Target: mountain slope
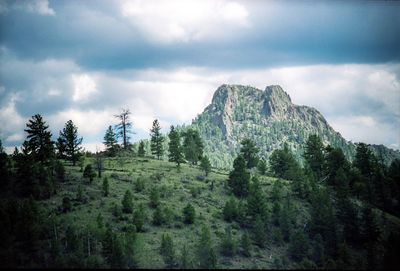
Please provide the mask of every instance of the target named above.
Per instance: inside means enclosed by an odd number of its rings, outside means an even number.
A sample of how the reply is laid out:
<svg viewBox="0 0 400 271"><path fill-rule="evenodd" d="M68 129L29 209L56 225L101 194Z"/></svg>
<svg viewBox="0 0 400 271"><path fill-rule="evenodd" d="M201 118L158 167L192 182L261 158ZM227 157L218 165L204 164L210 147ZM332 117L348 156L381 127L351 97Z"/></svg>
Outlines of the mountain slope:
<svg viewBox="0 0 400 271"><path fill-rule="evenodd" d="M264 91L250 86L234 85L222 85L215 92L210 105L193 121L191 126L199 130L205 144L205 152L210 158L212 164L217 167L224 168L230 167L236 154L240 147L240 141L247 137L255 141L260 150L261 156L268 158L273 150L281 147L284 142L288 143L297 157L301 161L302 147L310 134L318 134L325 144L341 148L349 160L353 158L355 151L355 145L346 140L330 126L320 112L312 107L296 105L292 103L288 94L279 86L275 85L266 87ZM394 155L400 157L399 152L388 153L386 147L382 146L378 149L384 154L386 160L390 160Z"/></svg>

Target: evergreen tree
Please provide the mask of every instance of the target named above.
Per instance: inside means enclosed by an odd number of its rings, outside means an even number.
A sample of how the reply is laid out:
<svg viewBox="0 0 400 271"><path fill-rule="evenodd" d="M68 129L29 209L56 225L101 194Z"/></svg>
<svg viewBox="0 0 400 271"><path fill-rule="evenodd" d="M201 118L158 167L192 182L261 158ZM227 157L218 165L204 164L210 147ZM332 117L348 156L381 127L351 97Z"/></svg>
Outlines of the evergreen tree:
<svg viewBox="0 0 400 271"><path fill-rule="evenodd" d="M253 235L255 244L262 248L264 248L265 247L265 243L267 239L266 232L266 227L264 222L260 215L257 215L255 219L255 221L253 229Z"/></svg>
<svg viewBox="0 0 400 271"><path fill-rule="evenodd" d="M158 205L155 210L153 214L153 224L157 226L158 226L162 225L165 221L165 220L164 216L163 211L160 205Z"/></svg>
<svg viewBox="0 0 400 271"><path fill-rule="evenodd" d="M170 235L168 234L163 234L162 237L160 251L160 253L163 257L165 264L166 262L167 267L170 267L174 265L175 261L175 251L173 241Z"/></svg>
<svg viewBox="0 0 400 271"><path fill-rule="evenodd" d="M294 157L287 144L285 142L283 149L274 150L269 158L269 162L272 173L277 177L290 180L298 180L300 173L300 167Z"/></svg>
<svg viewBox="0 0 400 271"><path fill-rule="evenodd" d="M133 213L133 223L135 226L138 232L143 232L144 230L144 226L146 222L147 218L147 213L146 215L145 207L143 203L140 203Z"/></svg>
<svg viewBox="0 0 400 271"><path fill-rule="evenodd" d="M60 133L59 138L58 136L56 143L55 141L57 152L57 157L61 159L64 159L66 156L66 144L61 135L61 130Z"/></svg>
<svg viewBox="0 0 400 271"><path fill-rule="evenodd" d="M322 179L321 178L324 167L324 147L320 137L317 135L313 134L308 137L305 148L304 153L304 158L307 165L310 169L315 175L317 179L318 180Z"/></svg>
<svg viewBox="0 0 400 271"><path fill-rule="evenodd" d="M159 161L164 152L163 145L164 138L162 134L161 133L161 128L157 119L156 118L153 122L153 123L152 127L150 131L151 141L151 150L152 154L156 156Z"/></svg>
<svg viewBox="0 0 400 271"><path fill-rule="evenodd" d="M327 154L326 157L326 171L328 184L332 185L336 187L341 184L334 181L338 179L339 179L339 182L341 178L337 178L337 174L340 169L344 174L348 175L349 169L349 164L341 149L339 148L328 148L329 146L326 149Z"/></svg>
<svg viewBox="0 0 400 271"><path fill-rule="evenodd" d="M25 151L33 156L34 160L43 163L47 161L53 157L54 149L54 143L51 139L52 135L50 131L48 130L49 126L45 122L40 114L36 114L30 119L26 125L28 127L24 131L28 134L27 139L24 143L25 147Z"/></svg>
<svg viewBox="0 0 400 271"><path fill-rule="evenodd" d="M183 134L184 138L183 145L183 149L185 156L186 159L194 165L196 165L203 155L203 150L204 146L198 131L193 129L189 129Z"/></svg>
<svg viewBox="0 0 400 271"><path fill-rule="evenodd" d="M257 168L259 172L261 175L265 175L267 170L267 164L265 160L264 159L260 159L257 165Z"/></svg>
<svg viewBox="0 0 400 271"><path fill-rule="evenodd" d="M114 132L111 125L110 125L106 131L103 142L106 147L106 151L110 156L114 156L116 152L117 146L117 136Z"/></svg>
<svg viewBox="0 0 400 271"><path fill-rule="evenodd" d="M182 162L183 164L184 160L183 153L183 149L181 145L180 135L178 131L176 130L175 129L173 125L172 124L170 128L169 139L170 139L169 144L169 161L177 163L178 168Z"/></svg>
<svg viewBox="0 0 400 271"><path fill-rule="evenodd" d="M223 215L224 219L228 222L230 222L236 219L237 217L237 208L236 201L233 199L235 198L230 198L226 203L223 209Z"/></svg>
<svg viewBox="0 0 400 271"><path fill-rule="evenodd" d="M247 213L254 218L258 215L259 215L263 218L267 217L266 216L266 207L265 196L262 189L259 181L257 177L255 175L252 179L252 182L250 188L250 192L247 198L247 209L248 207Z"/></svg>
<svg viewBox="0 0 400 271"><path fill-rule="evenodd" d="M145 149L145 145L143 140L141 140L139 144L138 152L138 156L141 157L145 157L146 152Z"/></svg>
<svg viewBox="0 0 400 271"><path fill-rule="evenodd" d="M101 178L101 172L103 171L104 167L103 162L103 158L100 152L96 151L95 156L95 168L96 166L97 174L98 178Z"/></svg>
<svg viewBox="0 0 400 271"><path fill-rule="evenodd" d="M128 109L122 109L121 113L117 115L113 115L119 120L119 122L115 127L117 131L117 135L118 137L123 139L123 149L127 149L129 145L130 145L129 140L130 139L129 134L134 133L131 131L132 127L132 122L128 120L131 113Z"/></svg>
<svg viewBox="0 0 400 271"><path fill-rule="evenodd" d="M217 259L215 251L213 247L210 230L207 226L203 226L201 232L199 241L197 245L197 257L199 264L199 268L202 269L215 269L217 264Z"/></svg>
<svg viewBox="0 0 400 271"><path fill-rule="evenodd" d="M106 198L109 194L109 185L108 178L106 177L104 177L102 186L103 190L103 194Z"/></svg>
<svg viewBox="0 0 400 271"><path fill-rule="evenodd" d="M294 261L299 262L301 261L309 255L309 250L310 248L307 236L302 232L295 232L289 246L288 251L291 257Z"/></svg>
<svg viewBox="0 0 400 271"><path fill-rule="evenodd" d="M65 142L66 155L72 162L74 166L78 158L81 147L80 147L83 138L78 136L77 127L73 124L72 120L69 120L65 125L65 126L61 132L60 130L60 137L63 142Z"/></svg>
<svg viewBox="0 0 400 271"><path fill-rule="evenodd" d="M87 164L83 172L83 176L84 178L88 178L90 183L92 183L93 179L96 175L96 174L93 169L91 164Z"/></svg>
<svg viewBox="0 0 400 271"><path fill-rule="evenodd" d="M246 166L249 170L250 169L254 167L257 166L259 160L258 155L259 149L258 149L253 141L249 139L245 139L241 141L242 148L241 146L240 152L246 162Z"/></svg>
<svg viewBox="0 0 400 271"><path fill-rule="evenodd" d="M221 250L222 254L229 257L235 255L236 253L236 245L232 237L232 231L230 226L227 226L225 230L225 233L222 240L221 245Z"/></svg>
<svg viewBox="0 0 400 271"><path fill-rule="evenodd" d="M242 253L245 257L251 257L251 241L249 235L246 230L246 232L243 233L241 241Z"/></svg>
<svg viewBox="0 0 400 271"><path fill-rule="evenodd" d="M195 210L193 206L189 203L184 207L183 212L183 220L185 224L193 224L195 219Z"/></svg>
<svg viewBox="0 0 400 271"><path fill-rule="evenodd" d="M203 169L206 175L207 177L208 175L211 170L211 164L207 156L203 156L201 159L200 167Z"/></svg>
<svg viewBox="0 0 400 271"><path fill-rule="evenodd" d="M153 187L150 192L150 205L152 208L156 208L160 203L160 198L159 189L158 191L157 187Z"/></svg>
<svg viewBox="0 0 400 271"><path fill-rule="evenodd" d="M133 201L132 192L131 194L130 190L126 190L125 194L122 200L122 211L125 213L132 213L133 209Z"/></svg>
<svg viewBox="0 0 400 271"><path fill-rule="evenodd" d="M239 155L234 161L233 168L229 175L228 184L232 190L232 191L235 195L239 197L246 197L249 191L250 178L250 174L247 170L246 166L246 162L243 156Z"/></svg>
<svg viewBox="0 0 400 271"><path fill-rule="evenodd" d="M373 154L371 150L369 149L367 144L363 143L358 143L356 148L356 152L354 162L353 160L353 165L360 170L361 174L366 177L370 177L372 175L373 165Z"/></svg>

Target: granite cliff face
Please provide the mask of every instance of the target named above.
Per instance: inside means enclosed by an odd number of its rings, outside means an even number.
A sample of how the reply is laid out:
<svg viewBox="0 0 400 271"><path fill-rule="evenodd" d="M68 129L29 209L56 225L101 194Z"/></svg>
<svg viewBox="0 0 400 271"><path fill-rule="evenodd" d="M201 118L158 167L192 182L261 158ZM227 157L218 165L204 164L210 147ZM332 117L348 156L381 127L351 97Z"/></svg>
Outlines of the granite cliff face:
<svg viewBox="0 0 400 271"><path fill-rule="evenodd" d="M260 150L260 155L267 159L274 149L280 148L284 142L288 143L300 161L304 144L310 134L318 134L322 139L324 144L342 148L346 156L351 160L354 155L356 146L346 140L328 124L324 117L316 109L306 106L301 106L293 104L288 94L279 86L275 85L266 87L264 91L250 86L234 85L222 85L215 92L211 103L193 122L191 126L199 130L205 144L205 152L210 158L211 163L216 167L227 168L231 167L233 160L240 148L240 141L247 137L255 141Z"/></svg>

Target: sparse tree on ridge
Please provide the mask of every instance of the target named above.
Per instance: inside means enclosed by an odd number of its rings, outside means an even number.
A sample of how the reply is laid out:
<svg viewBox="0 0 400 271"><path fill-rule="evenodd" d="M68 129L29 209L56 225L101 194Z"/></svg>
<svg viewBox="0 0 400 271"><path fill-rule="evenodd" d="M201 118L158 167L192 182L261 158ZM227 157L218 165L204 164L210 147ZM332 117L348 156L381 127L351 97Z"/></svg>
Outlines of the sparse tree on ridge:
<svg viewBox="0 0 400 271"><path fill-rule="evenodd" d="M153 122L153 123L152 127L150 131L151 141L151 148L152 154L156 156L159 161L164 152L163 145L164 138L162 134L161 133L161 128L157 119L156 118Z"/></svg>
<svg viewBox="0 0 400 271"><path fill-rule="evenodd" d="M27 132L27 139L24 143L27 153L33 155L34 159L42 163L43 163L53 156L54 150L54 144L51 139L52 133L48 130L49 126L45 122L40 114L35 114L29 121L26 125L28 128L23 131Z"/></svg>
<svg viewBox="0 0 400 271"><path fill-rule="evenodd" d="M129 134L133 133L131 130L132 126L132 122L128 120L131 113L128 109L122 109L121 113L113 116L119 119L119 123L115 127L117 131L117 136L123 139L123 149L127 149L129 145L129 138L130 140Z"/></svg>
<svg viewBox="0 0 400 271"><path fill-rule="evenodd" d="M189 161L194 165L196 165L203 155L203 149L204 147L200 136L198 131L193 129L189 129L183 134L184 138L183 147L185 158Z"/></svg>
<svg viewBox="0 0 400 271"><path fill-rule="evenodd" d="M65 126L61 132L60 130L60 137L65 143L66 149L66 153L67 157L71 160L74 166L78 158L80 150L82 149L80 146L82 142L83 138L78 136L78 133L77 128L74 124L72 120L69 120L65 125Z"/></svg>
<svg viewBox="0 0 400 271"><path fill-rule="evenodd" d="M138 156L141 157L145 157L146 154L144 141L142 139L139 144L138 151Z"/></svg>
<svg viewBox="0 0 400 271"><path fill-rule="evenodd" d="M228 184L232 190L233 193L238 197L244 197L248 195L250 184L250 173L247 171L246 162L242 155L238 155L238 157L234 160L233 169L229 174Z"/></svg>
<svg viewBox="0 0 400 271"><path fill-rule="evenodd" d="M178 131L177 132L172 124L170 128L170 132L168 135L170 140L169 143L169 161L177 163L178 168L180 164L184 162L183 151L180 140L180 135Z"/></svg>
<svg viewBox="0 0 400 271"><path fill-rule="evenodd" d="M206 175L207 177L208 175L211 170L211 164L207 156L203 156L201 159L200 166L204 171Z"/></svg>
<svg viewBox="0 0 400 271"><path fill-rule="evenodd" d="M116 154L115 153L117 145L117 136L114 132L111 125L110 125L106 131L103 142L106 147L106 152L110 155L112 156Z"/></svg>

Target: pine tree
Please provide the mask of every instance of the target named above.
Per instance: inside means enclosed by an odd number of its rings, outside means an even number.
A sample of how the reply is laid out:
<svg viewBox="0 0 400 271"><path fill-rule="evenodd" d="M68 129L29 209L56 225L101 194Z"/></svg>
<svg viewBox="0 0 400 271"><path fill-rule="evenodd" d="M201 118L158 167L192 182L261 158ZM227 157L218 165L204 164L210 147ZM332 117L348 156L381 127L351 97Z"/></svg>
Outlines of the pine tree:
<svg viewBox="0 0 400 271"><path fill-rule="evenodd" d="M162 225L165 221L165 220L164 216L163 211L160 205L158 206L157 206L153 214L153 224L157 226L158 226Z"/></svg>
<svg viewBox="0 0 400 271"><path fill-rule="evenodd" d="M251 257L251 241L249 235L246 230L246 232L243 233L241 241L242 253L245 257Z"/></svg>
<svg viewBox="0 0 400 271"><path fill-rule="evenodd" d="M93 179L96 175L96 174L93 169L91 164L87 164L83 172L83 176L84 178L88 178L90 183L92 183Z"/></svg>
<svg viewBox="0 0 400 271"><path fill-rule="evenodd" d="M165 264L166 262L167 267L170 267L174 265L175 261L175 251L173 241L170 235L168 234L163 234L162 237L160 251L160 253L163 257Z"/></svg>
<svg viewBox="0 0 400 271"><path fill-rule="evenodd" d="M290 180L298 180L300 173L300 167L291 152L287 143L285 143L282 149L278 149L274 150L269 158L269 162L272 173L277 177Z"/></svg>
<svg viewBox="0 0 400 271"><path fill-rule="evenodd" d="M250 177L250 173L247 171L246 166L246 162L243 156L239 155L234 161L233 168L229 175L228 184L232 190L233 193L238 197L246 197L249 191Z"/></svg>
<svg viewBox="0 0 400 271"><path fill-rule="evenodd" d="M61 135L61 130L60 133L59 138L58 136L56 143L55 141L57 152L57 157L61 159L64 159L66 156L66 144Z"/></svg>
<svg viewBox="0 0 400 271"><path fill-rule="evenodd" d="M117 131L117 135L118 137L123 139L123 149L127 149L129 145L130 145L129 140L130 139L129 134L134 133L131 131L132 127L132 122L128 120L131 113L128 109L122 109L121 113L113 116L119 119L119 123L115 127Z"/></svg>
<svg viewBox="0 0 400 271"><path fill-rule="evenodd" d="M156 156L159 161L164 152L163 145L164 138L162 134L161 133L161 128L157 119L156 118L153 122L153 123L152 127L150 131L151 141L151 150L152 154Z"/></svg>
<svg viewBox="0 0 400 271"><path fill-rule="evenodd" d="M103 194L106 198L109 194L109 185L108 178L106 177L104 177L102 186L103 190Z"/></svg>
<svg viewBox="0 0 400 271"><path fill-rule="evenodd" d="M143 140L141 140L139 144L138 152L138 156L141 157L145 157L146 152L145 151L145 145Z"/></svg>
<svg viewBox="0 0 400 271"><path fill-rule="evenodd" d="M254 218L258 215L259 215L263 218L267 217L266 216L266 207L265 196L262 189L259 181L257 177L255 175L252 179L252 182L250 188L250 192L247 198L247 209L248 207L247 213Z"/></svg>
<svg viewBox="0 0 400 271"><path fill-rule="evenodd" d="M237 205L235 200L233 199L235 198L230 198L226 203L223 209L223 215L224 219L228 222L230 222L236 219L237 217Z"/></svg>
<svg viewBox="0 0 400 271"><path fill-rule="evenodd" d="M114 132L111 125L110 125L106 131L104 138L104 142L103 142L106 147L106 151L110 156L114 156L116 152L117 142L117 136Z"/></svg>
<svg viewBox="0 0 400 271"><path fill-rule="evenodd" d="M265 175L267 170L267 164L265 160L264 159L260 159L257 165L257 168L259 172L261 175Z"/></svg>
<svg viewBox="0 0 400 271"><path fill-rule="evenodd" d="M150 205L152 208L156 208L160 203L160 198L159 189L158 191L157 187L153 187L150 192Z"/></svg>
<svg viewBox="0 0 400 271"><path fill-rule="evenodd" d="M197 245L197 257L199 264L199 268L202 269L215 269L217 264L217 259L216 255L215 250L213 247L210 230L207 226L203 226L201 232L199 241Z"/></svg>
<svg viewBox="0 0 400 271"><path fill-rule="evenodd" d="M266 229L265 224L261 216L259 215L257 215L255 219L255 221L253 229L253 234L255 245L256 243L259 247L263 248L265 247L265 243L267 238L266 233Z"/></svg>
<svg viewBox="0 0 400 271"><path fill-rule="evenodd" d="M61 132L60 130L60 136L61 140L65 142L66 152L67 157L71 160L74 166L78 158L81 148L80 146L82 142L83 137L78 137L77 127L74 125L72 120L69 120L65 125L65 126Z"/></svg>
<svg viewBox="0 0 400 271"><path fill-rule="evenodd" d="M132 213L133 209L133 201L132 192L131 194L130 190L126 190L125 194L122 200L122 209L124 213Z"/></svg>
<svg viewBox="0 0 400 271"><path fill-rule="evenodd" d="M185 158L194 165L196 165L203 155L203 150L204 146L199 133L197 130L192 129L188 129L183 135L184 135L183 149L184 150Z"/></svg>
<svg viewBox="0 0 400 271"><path fill-rule="evenodd" d="M54 143L51 139L52 135L50 131L48 131L49 126L45 122L40 114L36 114L30 119L26 125L28 127L23 131L27 132L27 140L24 142L25 148L24 148L27 153L32 155L35 161L40 161L38 162L44 163L53 157L54 149Z"/></svg>
<svg viewBox="0 0 400 271"><path fill-rule="evenodd" d="M188 203L183 210L183 220L185 224L193 224L195 219L195 210L193 206L189 203Z"/></svg>
<svg viewBox="0 0 400 271"><path fill-rule="evenodd" d="M322 179L321 178L324 166L324 147L322 142L319 136L314 134L313 134L309 136L305 146L304 155L305 161L307 165L310 169L315 175L317 179L318 180Z"/></svg>
<svg viewBox="0 0 400 271"><path fill-rule="evenodd" d="M138 232L143 232L144 230L144 226L146 222L147 218L147 213L146 215L145 207L143 203L140 203L133 213L133 223L135 226Z"/></svg>
<svg viewBox="0 0 400 271"><path fill-rule="evenodd" d="M227 226L225 230L225 233L222 240L221 245L221 250L222 254L229 257L235 255L236 253L236 245L232 237L232 230L230 226Z"/></svg>
<svg viewBox="0 0 400 271"><path fill-rule="evenodd" d="M184 163L183 150L183 149L181 145L180 135L178 131L175 130L174 126L171 125L170 129L169 138L170 139L169 144L169 161L177 163L178 168L183 161Z"/></svg>
<svg viewBox="0 0 400 271"><path fill-rule="evenodd" d="M98 151L96 151L95 156L95 165L97 172L98 178L101 178L101 173L103 170L104 169L103 160L102 154Z"/></svg>
<svg viewBox="0 0 400 271"><path fill-rule="evenodd" d="M259 160L258 155L259 149L258 149L253 141L249 139L245 139L241 141L242 148L241 146L240 152L246 162L246 166L249 170L250 169L254 167L257 166Z"/></svg>
<svg viewBox="0 0 400 271"><path fill-rule="evenodd" d="M211 164L207 156L203 156L201 159L200 167L203 169L206 175L207 177L208 175L211 170Z"/></svg>

